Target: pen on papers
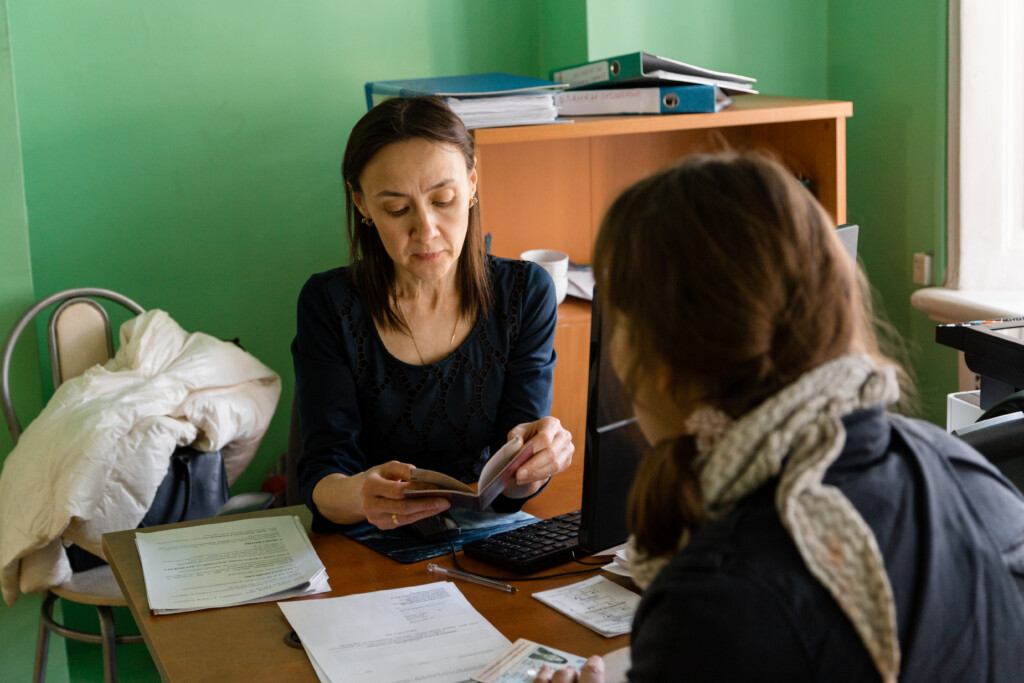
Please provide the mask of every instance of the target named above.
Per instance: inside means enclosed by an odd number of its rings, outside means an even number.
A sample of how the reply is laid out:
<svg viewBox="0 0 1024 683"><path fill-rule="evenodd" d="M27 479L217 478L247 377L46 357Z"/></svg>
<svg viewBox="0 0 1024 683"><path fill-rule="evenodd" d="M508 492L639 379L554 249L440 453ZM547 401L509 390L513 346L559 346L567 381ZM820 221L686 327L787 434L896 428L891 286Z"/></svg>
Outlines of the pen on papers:
<svg viewBox="0 0 1024 683"><path fill-rule="evenodd" d="M442 567L433 563L428 563L427 569L428 573L438 574L490 587L505 592L516 592L517 588L511 585L488 579L469 573L453 569Z"/></svg>

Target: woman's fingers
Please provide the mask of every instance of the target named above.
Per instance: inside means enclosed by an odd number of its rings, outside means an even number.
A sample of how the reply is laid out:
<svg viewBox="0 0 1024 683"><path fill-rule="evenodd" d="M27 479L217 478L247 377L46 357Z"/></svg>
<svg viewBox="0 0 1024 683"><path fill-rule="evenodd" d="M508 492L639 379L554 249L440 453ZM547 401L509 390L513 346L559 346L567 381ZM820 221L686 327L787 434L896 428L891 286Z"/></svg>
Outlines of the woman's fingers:
<svg viewBox="0 0 1024 683"><path fill-rule="evenodd" d="M382 529L393 529L434 515L449 508L450 504L446 499L439 497L415 498L405 498L405 491L408 487L412 465L393 461L368 469L361 490L363 512L369 522Z"/></svg>
<svg viewBox="0 0 1024 683"><path fill-rule="evenodd" d="M528 443L533 444L534 454L516 473L516 484L521 485L544 480L566 470L571 464L574 448L571 434L563 428L559 420L553 417L546 417L535 422L519 425L510 432L510 438L518 436Z"/></svg>

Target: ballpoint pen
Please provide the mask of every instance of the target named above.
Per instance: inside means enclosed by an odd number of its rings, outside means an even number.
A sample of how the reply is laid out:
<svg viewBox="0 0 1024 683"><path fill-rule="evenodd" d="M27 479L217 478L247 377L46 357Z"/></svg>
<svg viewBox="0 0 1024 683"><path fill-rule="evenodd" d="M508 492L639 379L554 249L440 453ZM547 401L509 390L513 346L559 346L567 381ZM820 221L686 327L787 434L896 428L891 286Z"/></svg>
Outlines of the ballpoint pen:
<svg viewBox="0 0 1024 683"><path fill-rule="evenodd" d="M433 563L428 563L427 568L428 573L436 574L466 581L489 587L505 592L516 592L517 588L513 586L454 569L442 567Z"/></svg>

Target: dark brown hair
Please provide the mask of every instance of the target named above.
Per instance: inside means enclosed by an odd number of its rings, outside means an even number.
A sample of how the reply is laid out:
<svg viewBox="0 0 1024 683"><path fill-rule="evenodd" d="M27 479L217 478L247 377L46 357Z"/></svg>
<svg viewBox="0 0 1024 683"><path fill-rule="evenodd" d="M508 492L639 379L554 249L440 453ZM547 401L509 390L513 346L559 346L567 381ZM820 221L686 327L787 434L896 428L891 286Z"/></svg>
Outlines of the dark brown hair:
<svg viewBox="0 0 1024 683"><path fill-rule="evenodd" d="M657 359L668 371L671 392L688 400L709 404L737 419L811 369L856 349L884 361L873 332L864 279L835 233L834 223L814 198L782 165L761 155L720 154L692 158L637 183L621 194L605 215L595 246L594 271L606 315L613 325L623 324L633 363L623 371L626 390L634 391L650 370L649 359ZM639 468L629 502L629 523L642 548L655 555L674 551L683 528L696 528L702 520L702 495L691 463L695 452L692 437L658 445Z"/></svg>
<svg viewBox="0 0 1024 683"><path fill-rule="evenodd" d="M423 139L441 145L451 145L464 155L468 172L475 166L475 146L473 138L462 122L439 97L417 97L413 98L391 98L375 106L356 123L348 139L341 169L345 184L347 229L350 249L350 270L353 283L376 322L386 327L404 330L405 324L391 306L395 276L394 265L387 253L376 229L361 222L362 217L353 199L353 192L361 192L360 176L367 164L387 145L411 139ZM492 297L486 266L485 248L480 226L478 205L469 209L469 226L457 266L456 287L460 297L461 315L471 318L489 310Z"/></svg>

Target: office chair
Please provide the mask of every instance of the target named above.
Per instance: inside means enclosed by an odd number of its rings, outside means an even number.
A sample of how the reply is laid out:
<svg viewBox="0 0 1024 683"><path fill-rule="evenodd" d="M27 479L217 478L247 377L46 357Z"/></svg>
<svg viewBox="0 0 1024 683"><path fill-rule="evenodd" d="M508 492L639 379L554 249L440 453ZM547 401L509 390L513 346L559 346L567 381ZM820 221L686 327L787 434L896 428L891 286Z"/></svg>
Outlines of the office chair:
<svg viewBox="0 0 1024 683"><path fill-rule="evenodd" d="M62 290L39 301L18 319L4 343L0 364L0 405L13 442L17 444L22 432L13 404L9 383L9 369L15 346L22 333L40 312L56 304L47 327L47 333L54 388L96 364L103 364L114 354L108 313L93 297L106 299L121 305L137 316L145 310L131 299L110 290L90 288ZM109 566L104 565L75 574L63 584L46 591L42 605L34 668L34 681L44 681L50 633L81 642L102 645L104 680L117 681L116 645L143 643L142 635L117 634L112 607L128 606ZM96 607L101 631L99 635L72 629L56 622L53 616L54 603L59 598Z"/></svg>
<svg viewBox="0 0 1024 683"><path fill-rule="evenodd" d="M13 406L9 382L9 369L15 345L24 331L41 312L56 304L47 326L47 333L54 388L59 387L65 380L78 376L90 367L107 362L114 354L110 321L106 311L94 298L102 298L119 304L136 316L145 310L131 299L110 290L91 288L77 288L58 292L36 303L18 319L5 341L0 359L0 406L13 441L16 445L23 432ZM110 567L105 565L74 573L68 581L47 591L42 604L35 662L34 681L44 681L50 632L74 640L102 646L105 681L117 681L116 645L143 643L142 635L117 634L112 608L128 606ZM95 606L99 617L100 635L79 631L55 622L53 608L58 597L75 602ZM262 492L237 494L218 510L217 515L234 514L270 507L274 496Z"/></svg>

